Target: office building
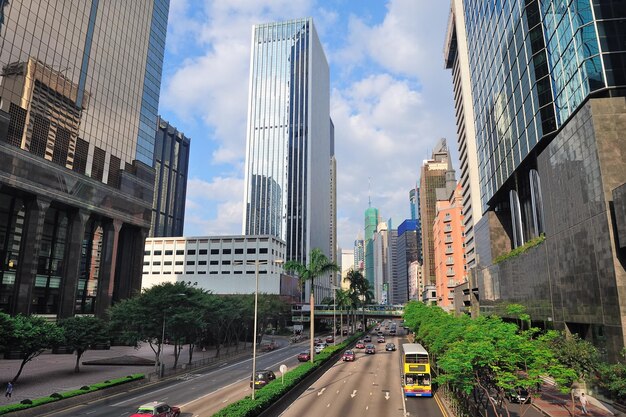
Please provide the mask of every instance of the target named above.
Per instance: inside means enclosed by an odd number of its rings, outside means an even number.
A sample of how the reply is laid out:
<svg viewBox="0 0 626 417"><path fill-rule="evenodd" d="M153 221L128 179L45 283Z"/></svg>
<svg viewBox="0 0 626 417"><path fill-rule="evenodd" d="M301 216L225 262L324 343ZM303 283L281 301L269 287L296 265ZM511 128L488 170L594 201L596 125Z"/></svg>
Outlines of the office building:
<svg viewBox="0 0 626 417"><path fill-rule="evenodd" d="M419 191L417 186L409 191L409 201L411 218L412 220L416 220L419 215L418 208L419 204L418 199L419 201Z"/></svg>
<svg viewBox="0 0 626 417"><path fill-rule="evenodd" d="M378 209L371 207L371 201L370 206L365 210L364 229L364 253L365 259L364 266L365 264L364 274L365 278L369 283L371 289L373 290L375 285L374 252L373 237L377 229L379 221L379 216Z"/></svg>
<svg viewBox="0 0 626 417"><path fill-rule="evenodd" d="M626 9L621 2L602 0L590 2L565 2L508 0L489 8L480 0L464 0L463 11L471 86L478 158L479 184L483 217L473 225L478 258L480 302L480 311L504 314L508 303L522 303L533 321L577 334L593 343L614 359L625 345L625 322L626 298L622 290L626 281L626 237L622 233L626 219L616 211L626 196L621 191L626 180L626 159L620 156L624 151L623 127L626 120L626 76L623 28L626 23ZM506 259L499 257L530 242L538 244L521 255Z"/></svg>
<svg viewBox="0 0 626 417"><path fill-rule="evenodd" d="M396 284L398 277L397 250L398 229L389 228L387 235L387 279L388 287L387 294L388 304L398 304L394 302L394 285ZM391 218L387 223L391 226Z"/></svg>
<svg viewBox="0 0 626 417"><path fill-rule="evenodd" d="M154 165L156 172L150 237L163 237L182 236L183 234L188 167L190 152L190 139L166 121L159 117L157 123L154 158Z"/></svg>
<svg viewBox="0 0 626 417"><path fill-rule="evenodd" d="M331 136L329 67L312 19L299 19L279 23L258 24L253 27L248 112L243 225L243 235L273 235L286 242L286 259L306 263L311 249L318 248L331 260L336 249L331 249L331 183L331 158L334 154ZM330 295L330 275L316 280L315 295L320 299ZM310 290L308 281L304 296L308 300Z"/></svg>
<svg viewBox="0 0 626 417"><path fill-rule="evenodd" d="M293 299L299 294L297 278L283 274L283 265L275 260L284 260L286 248L285 243L273 236L217 236L161 238L147 238L143 260L143 276L142 287L147 288L164 283L188 282L200 289L217 294L253 294L256 287L256 270L258 261L258 283L259 293L280 295Z"/></svg>
<svg viewBox="0 0 626 417"><path fill-rule="evenodd" d="M434 249L432 228L434 221L436 212L437 188L445 190L446 184L446 174L449 168L450 156L445 139L440 139L433 150L431 159L424 162L421 168L420 187L420 210L422 249L422 256L424 271L424 280L428 283L434 285L435 278L434 267Z"/></svg>
<svg viewBox="0 0 626 417"><path fill-rule="evenodd" d="M454 311L454 288L459 284L467 281L465 252L464 251L464 229L462 185L459 183L451 195L448 201L443 200L437 201L437 212L433 228L435 255L435 268L437 300L437 305L446 311Z"/></svg>
<svg viewBox="0 0 626 417"><path fill-rule="evenodd" d="M474 234L474 224L482 218L482 209L480 199L480 192L478 166L478 157L474 116L467 44L463 14L463 0L452 0L444 51L444 67L452 71L454 102L457 118L457 144L459 152L460 183L462 184L464 229L465 233L465 253L468 270L474 268L476 263L476 252Z"/></svg>
<svg viewBox="0 0 626 417"><path fill-rule="evenodd" d="M150 225L154 186L153 159L156 121L169 5L169 0L141 0L130 2L47 0L13 0L2 2L0 65L2 72L0 79L0 228L4 237L0 242L0 310L8 313L39 314L54 319L80 314L103 315L112 302L131 296L141 288L141 254Z"/></svg>
<svg viewBox="0 0 626 417"><path fill-rule="evenodd" d="M340 273L341 279L339 285L343 291L349 290L350 284L346 278L349 271L350 271L355 269L354 265L355 261L354 250L346 250L341 250L341 262L340 266L341 270Z"/></svg>
<svg viewBox="0 0 626 417"><path fill-rule="evenodd" d="M421 301L421 296L424 290L425 285L422 278L422 266L420 261L414 261L410 263L408 271L408 297L409 301Z"/></svg>
<svg viewBox="0 0 626 417"><path fill-rule="evenodd" d="M374 296L374 302L381 304L388 304L389 296L388 291L390 279L389 276L389 249L388 245L389 241L389 232L387 224L388 223L380 221L377 227L377 230L372 237L374 253L373 257L374 261L374 286L372 289Z"/></svg>
<svg viewBox="0 0 626 417"><path fill-rule="evenodd" d="M413 220L407 219L399 225L397 230L396 259L396 280L392 284L392 304L399 304L406 303L409 299L409 267L412 262L420 261L419 256L420 237L417 230L417 222Z"/></svg>

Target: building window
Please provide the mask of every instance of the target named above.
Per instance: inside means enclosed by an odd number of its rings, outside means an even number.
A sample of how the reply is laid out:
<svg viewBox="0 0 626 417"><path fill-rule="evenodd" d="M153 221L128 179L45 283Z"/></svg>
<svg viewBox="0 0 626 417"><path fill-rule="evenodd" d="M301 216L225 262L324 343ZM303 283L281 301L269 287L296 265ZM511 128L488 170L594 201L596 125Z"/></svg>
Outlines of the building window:
<svg viewBox="0 0 626 417"><path fill-rule="evenodd" d="M196 254L196 250L195 249L191 249L187 251L187 255L194 255Z"/></svg>
<svg viewBox="0 0 626 417"><path fill-rule="evenodd" d="M201 260L203 261L198 261L198 265L206 265L207 263L207 261L205 260Z"/></svg>
<svg viewBox="0 0 626 417"><path fill-rule="evenodd" d="M189 265L195 265L195 261L187 261L186 264Z"/></svg>
<svg viewBox="0 0 626 417"><path fill-rule="evenodd" d="M267 254L268 252L268 248L260 248L259 251L260 254Z"/></svg>
<svg viewBox="0 0 626 417"><path fill-rule="evenodd" d="M162 265L161 264L161 262L159 261L155 261L154 260L153 265L158 266Z"/></svg>
<svg viewBox="0 0 626 417"><path fill-rule="evenodd" d="M147 256L149 256L151 253L151 251L147 250L148 251L144 251L144 255Z"/></svg>
<svg viewBox="0 0 626 417"><path fill-rule="evenodd" d="M162 251L160 250L155 250L154 253L155 256L159 256L162 255Z"/></svg>
<svg viewBox="0 0 626 417"><path fill-rule="evenodd" d="M210 265L218 265L219 263L219 262L215 260L211 260L213 261L210 261Z"/></svg>
<svg viewBox="0 0 626 417"><path fill-rule="evenodd" d="M185 263L182 261L177 261L176 260L175 265L182 265Z"/></svg>
<svg viewBox="0 0 626 417"><path fill-rule="evenodd" d="M102 181L104 171L104 167L105 163L106 153L104 150L94 146L94 154L92 163L91 178L96 179L94 180Z"/></svg>
<svg viewBox="0 0 626 417"><path fill-rule="evenodd" d="M223 254L231 254L231 249L223 249Z"/></svg>
<svg viewBox="0 0 626 417"><path fill-rule="evenodd" d="M247 250L247 254L254 254L256 253L256 249L254 248L248 248Z"/></svg>
<svg viewBox="0 0 626 417"><path fill-rule="evenodd" d="M195 274L195 271L191 270L192 271L189 270L185 272L187 273L185 274Z"/></svg>
<svg viewBox="0 0 626 417"><path fill-rule="evenodd" d="M176 250L176 255L184 255L184 250Z"/></svg>
<svg viewBox="0 0 626 417"><path fill-rule="evenodd" d="M217 275L217 271L210 271L209 274L212 275Z"/></svg>
<svg viewBox="0 0 626 417"><path fill-rule="evenodd" d="M207 249L200 249L199 251L199 255L206 255L207 253Z"/></svg>
<svg viewBox="0 0 626 417"><path fill-rule="evenodd" d="M148 261L144 261L143 264L144 266L149 265L150 265L150 262Z"/></svg>
<svg viewBox="0 0 626 417"><path fill-rule="evenodd" d="M213 255L215 255L219 254L219 250L217 249L211 249L210 253Z"/></svg>
<svg viewBox="0 0 626 417"><path fill-rule="evenodd" d="M235 254L243 254L243 249L241 248L237 249L235 249Z"/></svg>
<svg viewBox="0 0 626 417"><path fill-rule="evenodd" d="M224 260L223 262L222 260L222 265L230 265L231 263L232 262L228 260Z"/></svg>
<svg viewBox="0 0 626 417"><path fill-rule="evenodd" d="M206 271L199 271L196 273L201 274L206 274Z"/></svg>

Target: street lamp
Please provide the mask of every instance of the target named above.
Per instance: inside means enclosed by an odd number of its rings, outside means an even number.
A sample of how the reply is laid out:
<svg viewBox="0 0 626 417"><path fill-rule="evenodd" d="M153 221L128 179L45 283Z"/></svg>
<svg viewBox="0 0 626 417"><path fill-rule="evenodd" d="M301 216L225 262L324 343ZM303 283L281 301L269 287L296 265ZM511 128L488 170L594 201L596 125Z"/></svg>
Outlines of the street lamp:
<svg viewBox="0 0 626 417"><path fill-rule="evenodd" d="M333 346L337 345L336 344L336 294L336 290L340 289L341 288L331 284L331 288L333 292ZM340 329L339 333L341 337L342 335L342 329ZM333 284L334 284L334 280L333 279Z"/></svg>
<svg viewBox="0 0 626 417"><path fill-rule="evenodd" d="M255 390L256 362L257 331L258 303L259 272L259 267L261 264L265 265L269 263L269 261L265 260L262 261L257 259L253 261L246 261L245 264L255 263L255 281L254 314L253 337L253 346L252 369L252 400L255 400ZM284 261L281 259L277 259L272 262L275 264L282 264ZM243 265L244 263L243 261L235 261L234 264L237 265Z"/></svg>
<svg viewBox="0 0 626 417"><path fill-rule="evenodd" d="M166 323L166 314L171 311L171 307L163 310L162 332L162 336L160 342L160 347L159 351L158 360L155 364L155 371L158 376L162 377L162 371L158 368L161 367L162 369L162 361L164 346L165 333ZM182 296L188 296L184 293L179 293L173 295L177 297Z"/></svg>

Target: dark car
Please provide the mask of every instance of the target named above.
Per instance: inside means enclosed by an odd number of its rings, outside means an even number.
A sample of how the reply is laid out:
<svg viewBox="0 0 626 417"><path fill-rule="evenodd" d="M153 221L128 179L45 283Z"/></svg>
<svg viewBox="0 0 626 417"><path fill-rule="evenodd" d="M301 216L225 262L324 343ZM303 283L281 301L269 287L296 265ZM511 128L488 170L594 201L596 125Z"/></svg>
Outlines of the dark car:
<svg viewBox="0 0 626 417"><path fill-rule="evenodd" d="M531 403L531 397L529 391L523 388L516 388L518 389L513 389L507 392L506 396L509 401L522 404Z"/></svg>
<svg viewBox="0 0 626 417"><path fill-rule="evenodd" d="M343 355L342 358L343 361L354 361L355 359L355 355L354 351L350 350L346 350Z"/></svg>
<svg viewBox="0 0 626 417"><path fill-rule="evenodd" d="M297 356L298 361L302 362L306 362L311 360L310 352L308 350L300 353Z"/></svg>
<svg viewBox="0 0 626 417"><path fill-rule="evenodd" d="M274 372L270 370L259 370L261 371L256 371L254 380L254 386L257 389L263 387L276 378ZM250 383L250 387L253 387L253 382L251 379Z"/></svg>
<svg viewBox="0 0 626 417"><path fill-rule="evenodd" d="M166 403L160 402L155 401L155 402L145 404L140 406L135 413L129 417L145 417L149 416L166 417L176 417L180 416L180 408L178 407L170 406Z"/></svg>
<svg viewBox="0 0 626 417"><path fill-rule="evenodd" d="M365 353L368 354L375 354L376 352L375 346L372 344L367 344L365 348Z"/></svg>
<svg viewBox="0 0 626 417"><path fill-rule="evenodd" d="M371 338L368 334L368 336L365 336L363 340L366 344L367 343L371 342Z"/></svg>
<svg viewBox="0 0 626 417"><path fill-rule="evenodd" d="M378 336L377 341L377 343L385 343L385 339L384 336L380 335L382 336Z"/></svg>
<svg viewBox="0 0 626 417"><path fill-rule="evenodd" d="M396 349L396 347L394 343L387 343L385 347L385 350L388 351L395 351Z"/></svg>

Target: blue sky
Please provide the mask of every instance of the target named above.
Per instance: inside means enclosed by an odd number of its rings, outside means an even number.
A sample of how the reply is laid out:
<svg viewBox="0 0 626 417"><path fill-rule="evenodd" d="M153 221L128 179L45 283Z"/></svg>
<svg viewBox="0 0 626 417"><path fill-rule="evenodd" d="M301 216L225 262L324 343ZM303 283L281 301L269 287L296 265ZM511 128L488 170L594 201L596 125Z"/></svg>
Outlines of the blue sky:
<svg viewBox="0 0 626 417"><path fill-rule="evenodd" d="M331 85L331 113L335 126L335 148L338 170L338 240L341 247L350 249L357 234L363 230L364 212L368 205L368 180L371 176L371 204L378 208L384 220L392 218L395 226L409 216L408 191L418 181L420 167L439 138L445 137L456 156L456 130L453 109L451 72L443 68L443 47L449 12L449 2L435 0L171 0L159 114L192 139L185 225L185 236L232 234L241 234L246 119L251 30L253 24L309 17L313 18L330 65Z"/></svg>

